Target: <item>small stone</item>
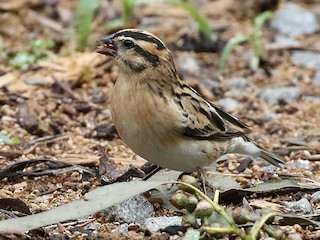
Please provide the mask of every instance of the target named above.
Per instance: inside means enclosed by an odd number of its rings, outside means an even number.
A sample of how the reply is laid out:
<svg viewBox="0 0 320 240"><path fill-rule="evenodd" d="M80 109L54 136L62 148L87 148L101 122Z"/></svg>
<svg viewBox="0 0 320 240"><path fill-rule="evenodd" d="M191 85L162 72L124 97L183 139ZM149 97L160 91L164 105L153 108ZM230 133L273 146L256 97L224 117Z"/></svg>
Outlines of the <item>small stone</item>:
<svg viewBox="0 0 320 240"><path fill-rule="evenodd" d="M186 56L180 56L177 60L177 62L181 69L189 73L191 73L198 74L200 71L200 67L198 63L194 58Z"/></svg>
<svg viewBox="0 0 320 240"><path fill-rule="evenodd" d="M277 119L279 116L277 113L267 112L269 113L265 113L261 116L261 120L265 122L266 122Z"/></svg>
<svg viewBox="0 0 320 240"><path fill-rule="evenodd" d="M320 191L318 191L316 192L311 195L311 199L310 202L315 203L319 203L320 201Z"/></svg>
<svg viewBox="0 0 320 240"><path fill-rule="evenodd" d="M301 43L297 40L287 37L281 35L277 35L275 38L275 43L279 45L282 45L296 47L300 47L301 45Z"/></svg>
<svg viewBox="0 0 320 240"><path fill-rule="evenodd" d="M303 240L304 239L302 235L303 234L295 233L290 233L287 237L286 239L289 240Z"/></svg>
<svg viewBox="0 0 320 240"><path fill-rule="evenodd" d="M286 3L280 11L276 13L275 19L271 22L271 26L279 32L279 33L287 35L297 35L310 34L315 32L319 30L319 24L315 15L303 8L293 3Z"/></svg>
<svg viewBox="0 0 320 240"><path fill-rule="evenodd" d="M33 85L37 85L48 86L52 84L52 82L45 78L29 77L25 79L25 82L28 84Z"/></svg>
<svg viewBox="0 0 320 240"><path fill-rule="evenodd" d="M320 87L320 71L318 71L312 80L313 84L315 84L315 85Z"/></svg>
<svg viewBox="0 0 320 240"><path fill-rule="evenodd" d="M222 107L228 111L232 111L236 109L239 105L239 102L236 100L232 98L224 98L219 100L219 103L221 106Z"/></svg>
<svg viewBox="0 0 320 240"><path fill-rule="evenodd" d="M151 203L144 197L139 195L137 195L126 200L121 203L115 205L107 210L108 215L112 215L115 220L121 223L141 223L147 218L151 217L153 213L153 207Z"/></svg>
<svg viewBox="0 0 320 240"><path fill-rule="evenodd" d="M313 167L310 161L308 160L300 160L302 159L299 160L294 162L290 162L286 165L289 167L291 167L299 169L303 169L312 171L313 169Z"/></svg>
<svg viewBox="0 0 320 240"><path fill-rule="evenodd" d="M152 232L157 232L158 230L167 228L169 226L181 226L182 224L182 218L177 216L173 216L175 217L153 217L146 219L144 223L147 229Z"/></svg>
<svg viewBox="0 0 320 240"><path fill-rule="evenodd" d="M234 77L236 78L231 78L227 80L228 83L231 89L236 90L243 90L251 86L252 84L247 79L239 77Z"/></svg>
<svg viewBox="0 0 320 240"><path fill-rule="evenodd" d="M313 212L312 206L309 201L305 198L302 198L301 200L293 202L284 202L285 205L293 211L296 212L305 214L309 214Z"/></svg>
<svg viewBox="0 0 320 240"><path fill-rule="evenodd" d="M262 90L261 95L261 96L264 100L265 101L270 104L276 104L280 102L284 102L286 103L290 102L295 101L299 98L301 94L301 90L299 88L295 87L280 87L276 88L268 88L264 90Z"/></svg>
<svg viewBox="0 0 320 240"><path fill-rule="evenodd" d="M130 226L126 223L122 224L118 227L113 230L112 232L118 233L121 234L127 234L128 232L128 226Z"/></svg>
<svg viewBox="0 0 320 240"><path fill-rule="evenodd" d="M320 53L313 52L309 51L300 51L296 50L298 51L292 51L291 60L293 64L302 66L307 68L316 69L320 69Z"/></svg>

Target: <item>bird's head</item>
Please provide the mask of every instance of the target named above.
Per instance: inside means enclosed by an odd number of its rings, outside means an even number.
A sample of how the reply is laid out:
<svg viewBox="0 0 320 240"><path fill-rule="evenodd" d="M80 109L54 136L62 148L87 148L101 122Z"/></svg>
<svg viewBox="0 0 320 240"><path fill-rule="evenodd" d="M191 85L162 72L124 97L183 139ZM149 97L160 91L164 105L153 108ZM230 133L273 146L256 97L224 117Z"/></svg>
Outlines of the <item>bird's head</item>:
<svg viewBox="0 0 320 240"><path fill-rule="evenodd" d="M167 66L171 68L174 68L172 57L170 52L161 40L151 33L136 29L125 29L107 36L98 41L98 46L95 52L102 54L112 56L116 61L121 71L136 73L146 72L155 68Z"/></svg>

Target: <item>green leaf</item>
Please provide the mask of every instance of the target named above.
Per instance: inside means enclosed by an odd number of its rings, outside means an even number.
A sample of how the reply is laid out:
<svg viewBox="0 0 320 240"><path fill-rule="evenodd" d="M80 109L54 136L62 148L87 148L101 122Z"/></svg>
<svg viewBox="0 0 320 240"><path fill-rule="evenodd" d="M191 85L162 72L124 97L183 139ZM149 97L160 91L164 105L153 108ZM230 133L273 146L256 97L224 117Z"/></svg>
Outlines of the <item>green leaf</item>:
<svg viewBox="0 0 320 240"><path fill-rule="evenodd" d="M166 2L177 5L182 8L189 12L189 13L192 17L197 23L201 32L208 38L210 38L211 34L211 29L205 17L194 7L190 4L181 0L166 0Z"/></svg>
<svg viewBox="0 0 320 240"><path fill-rule="evenodd" d="M235 47L243 43L248 41L249 38L247 36L241 35L239 36L237 36L230 39L227 43L223 50L222 55L220 59L219 66L219 71L220 71L224 70L226 63L228 59L229 58L232 51Z"/></svg>
<svg viewBox="0 0 320 240"><path fill-rule="evenodd" d="M1 132L0 133L0 147L3 144L19 144L20 142L18 138L14 137L15 138L10 138Z"/></svg>
<svg viewBox="0 0 320 240"><path fill-rule="evenodd" d="M274 15L271 11L265 11L257 16L254 21L254 30L253 34L251 38L251 43L254 49L254 55L251 60L250 66L253 71L257 70L259 66L260 60L265 51L265 47L264 43L262 39L262 28L266 21L272 19Z"/></svg>
<svg viewBox="0 0 320 240"><path fill-rule="evenodd" d="M192 229L189 229L186 233L183 239L184 240L199 240L200 238L200 231Z"/></svg>
<svg viewBox="0 0 320 240"><path fill-rule="evenodd" d="M125 24L130 22L132 18L134 4L135 2L135 0L122 0L123 10L123 17L122 15L123 23Z"/></svg>
<svg viewBox="0 0 320 240"><path fill-rule="evenodd" d="M91 32L91 26L94 14L94 13L96 9L100 3L100 0L89 0L91 1L85 0L80 0L79 4L76 11L76 30L78 38L78 49L80 50L84 50L87 44L89 36Z"/></svg>

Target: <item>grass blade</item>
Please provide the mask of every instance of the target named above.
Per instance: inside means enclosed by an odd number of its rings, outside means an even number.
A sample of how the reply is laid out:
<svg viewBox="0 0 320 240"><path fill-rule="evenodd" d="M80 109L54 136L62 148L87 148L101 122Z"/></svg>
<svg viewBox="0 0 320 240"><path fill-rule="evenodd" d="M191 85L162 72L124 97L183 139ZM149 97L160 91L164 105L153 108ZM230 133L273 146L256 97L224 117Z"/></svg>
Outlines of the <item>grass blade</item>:
<svg viewBox="0 0 320 240"><path fill-rule="evenodd" d="M76 13L76 29L78 40L78 50L83 51L87 45L88 39L91 32L91 26L94 14L94 13L100 2L100 0L89 0L91 1L85 0L80 0Z"/></svg>
<svg viewBox="0 0 320 240"><path fill-rule="evenodd" d="M232 51L236 46L248 41L248 37L243 35L239 35L241 36L237 36L230 39L226 45L223 50L222 55L220 59L219 66L219 71L222 71L225 67L225 65Z"/></svg>

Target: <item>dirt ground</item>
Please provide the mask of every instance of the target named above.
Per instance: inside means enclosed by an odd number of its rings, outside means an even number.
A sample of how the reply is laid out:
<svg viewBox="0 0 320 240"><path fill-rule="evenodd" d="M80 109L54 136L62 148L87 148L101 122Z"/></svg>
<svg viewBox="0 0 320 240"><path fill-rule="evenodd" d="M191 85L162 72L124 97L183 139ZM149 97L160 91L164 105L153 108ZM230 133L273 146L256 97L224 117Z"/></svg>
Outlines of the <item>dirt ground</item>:
<svg viewBox="0 0 320 240"><path fill-rule="evenodd" d="M0 144L0 198L21 199L27 206L17 215L40 212L83 198L87 192L102 185L98 172L104 156L112 160L119 176L130 168L140 168L147 162L132 152L120 139L113 125L109 106L112 89L117 77L118 70L112 59L94 52L96 41L110 32L105 26L107 22L121 16L121 1L102 1L94 15L93 26L85 51L78 51L75 29L75 13L79 1L35 0L16 0L0 2L0 42L2 46L0 68L0 129L2 134L19 140L19 144ZM267 47L262 66L258 71L250 70L249 61L252 48L248 43L237 46L230 56L225 71L217 72L223 46L233 36L253 33L253 20L261 11L261 1L238 1L234 0L198 1L190 1L206 18L218 40L205 43L199 33L197 25L185 9L166 3L148 3L135 6L132 20L125 27L143 28L159 36L167 45L173 54L179 75L207 99L219 105L221 99L236 99L237 105L227 110L252 127L249 137L284 159L291 166L279 171L279 178L293 176L297 179L308 179L319 186L320 154L320 87L312 82L317 70L294 65L291 60L291 48L279 46L268 49L276 34L267 24L263 29L263 37ZM167 233L151 233L134 224L127 235L111 232L120 225L110 220L104 213L100 212L87 219L54 225L22 234L2 234L3 239L178 239L183 233L171 236ZM52 39L54 48L41 50L42 59L32 63L24 69L18 69L10 64L10 58L19 52L33 52L31 41ZM298 99L270 104L263 100L260 93L265 88L289 86L300 88L301 93ZM265 163L256 161L243 172L251 177L233 176L243 187L269 179L262 169ZM317 190L296 190L277 194L248 197L277 203L299 199L306 194L310 195ZM296 224L281 227L287 234L298 233L301 239L320 239L320 231L318 226ZM303 43L299 50L320 51L319 34L315 33L294 38ZM219 164L218 171L223 173L238 174L239 157L230 156L227 160ZM229 78L243 77L251 84L240 91L230 86ZM83 226L93 222L101 224L100 228L94 233L78 230ZM308 9L320 9L319 1L303 1L302 6ZM155 201L156 216L177 214L162 209L159 203ZM306 160L309 167L305 168L298 164L299 160ZM4 171L9 165L23 163L14 168ZM280 8L271 4L267 6L272 10ZM317 213L318 206L315 202L312 209ZM197 64L186 64L191 59L195 60ZM235 204L229 203L225 207L232 208Z"/></svg>

